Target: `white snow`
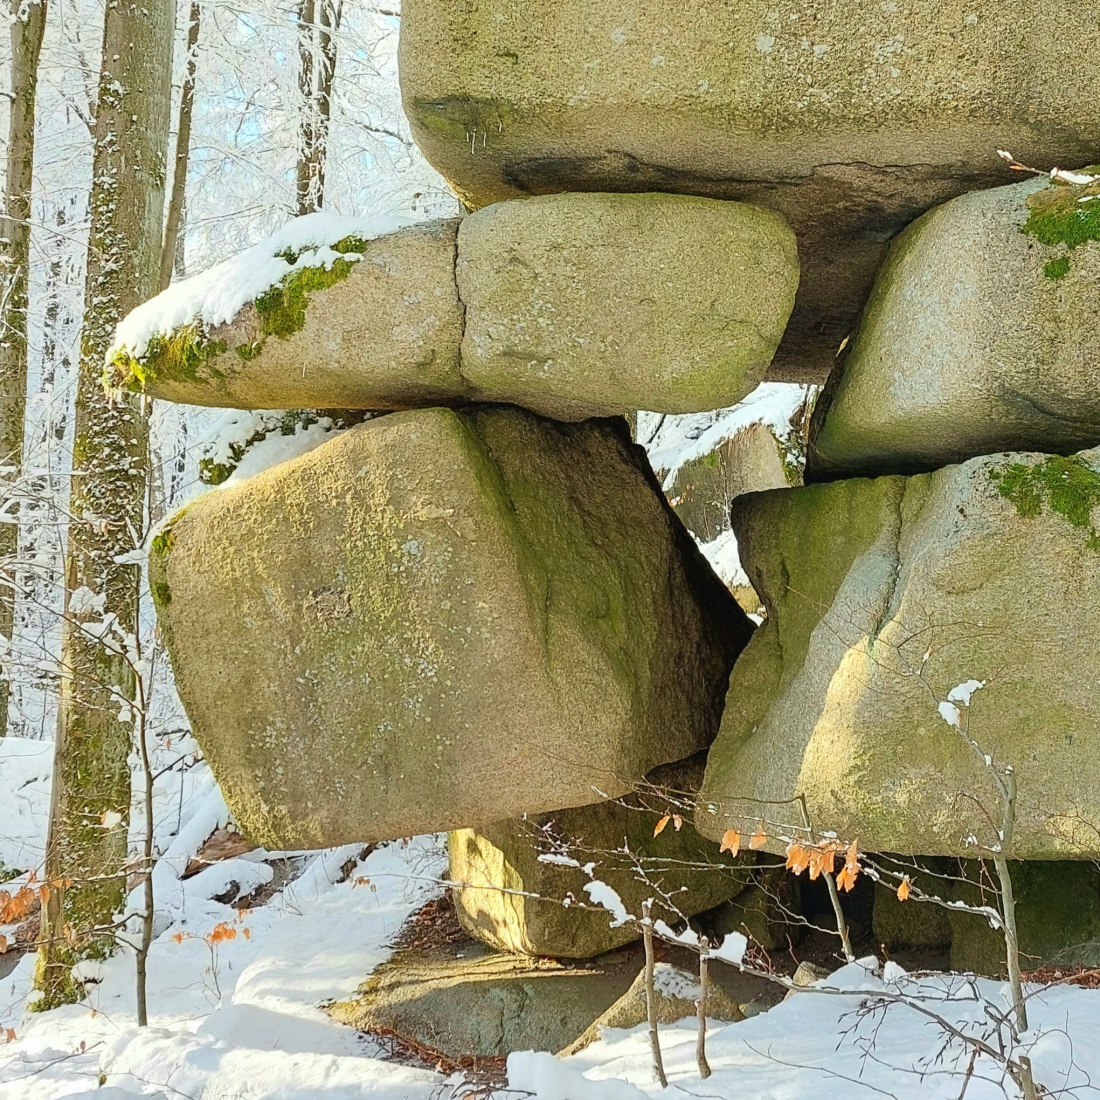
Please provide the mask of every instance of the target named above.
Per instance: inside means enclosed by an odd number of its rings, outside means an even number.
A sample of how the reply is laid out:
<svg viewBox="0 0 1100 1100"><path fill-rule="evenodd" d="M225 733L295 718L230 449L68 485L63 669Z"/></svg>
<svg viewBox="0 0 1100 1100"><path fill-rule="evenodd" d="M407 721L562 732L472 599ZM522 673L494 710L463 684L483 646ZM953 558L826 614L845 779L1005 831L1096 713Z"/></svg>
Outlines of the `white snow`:
<svg viewBox="0 0 1100 1100"><path fill-rule="evenodd" d="M710 953L711 957L733 965L738 966L743 962L748 946L747 938L741 933L733 932L726 935L719 946Z"/></svg>
<svg viewBox="0 0 1100 1100"><path fill-rule="evenodd" d="M989 1037L989 1007L1003 1013L1008 991L1003 983L954 975L911 976L894 963L879 976L868 959L845 967L766 1012L734 1024L711 1023L707 1038L707 1054L714 1076L700 1081L695 1060L697 1030L694 1018L660 1028L659 1036L670 1087L665 1093L654 1081L646 1025L628 1030L606 1029L598 1042L564 1061L545 1053L517 1053L508 1058L509 1086L541 1100L639 1100L655 1096L725 1098L729 1100L862 1100L885 1096L904 1100L1016 1100L1020 1094L997 1062L978 1056L964 1094L972 1047L947 1041L943 1028L903 1003L876 1002L875 994L908 997L970 1035ZM1100 1073L1100 993L1071 986L1029 989L1032 1030L1021 1053L1031 1054L1037 1080L1064 1100L1085 1100L1096 1093L1091 1083Z"/></svg>
<svg viewBox="0 0 1100 1100"><path fill-rule="evenodd" d="M249 447L234 471L223 485L237 484L270 468L306 454L340 433L339 429L334 429L332 419L325 417L306 427L298 426L292 435L282 435L278 432L273 432Z"/></svg>
<svg viewBox="0 0 1100 1100"><path fill-rule="evenodd" d="M657 414L645 412L639 414L638 437L645 447L653 469L663 476L663 487L669 491L681 465L710 453L741 430L757 423L766 424L779 439L785 439L792 433L790 419L815 388L786 383L763 383L735 406L713 412L661 417Z"/></svg>
<svg viewBox="0 0 1100 1100"><path fill-rule="evenodd" d="M395 215L366 218L349 218L321 212L296 218L266 239L202 273L172 284L164 291L131 312L118 324L113 345L107 354L108 361L121 348L141 359L153 337L170 335L177 328L197 320L206 329L232 320L245 306L296 269L308 267L330 267L337 259L358 260L355 253L341 255L329 247L351 234L370 240L415 223L416 219ZM293 263L276 254L289 250L299 254Z"/></svg>
<svg viewBox="0 0 1100 1100"><path fill-rule="evenodd" d="M697 977L682 969L667 963L657 963L654 967L654 990L667 997L697 1002L702 992Z"/></svg>
<svg viewBox="0 0 1100 1100"><path fill-rule="evenodd" d="M636 919L629 914L619 894L609 885L599 880L594 880L585 884L583 888L594 904L601 906L610 912L614 916L609 926L613 928L621 927Z"/></svg>
<svg viewBox="0 0 1100 1100"><path fill-rule="evenodd" d="M38 868L44 858L54 750L54 743L8 736L0 738L0 870L27 872Z"/></svg>
<svg viewBox="0 0 1100 1100"><path fill-rule="evenodd" d="M961 712L959 708L952 703L947 701L943 701L938 704L938 711L940 715L946 723L954 727L960 727L961 723Z"/></svg>
<svg viewBox="0 0 1100 1100"><path fill-rule="evenodd" d="M303 872L262 907L240 912L209 898L233 880L244 888L270 879L269 852L247 853L181 881L180 874L206 838L229 820L224 801L202 763L158 789L157 834L165 851L154 875L159 917L150 960L150 1027L135 1027L132 956L126 953L82 969L98 980L85 1003L39 1014L26 1014L35 960L28 954L0 983L0 1100L121 1100L138 1095L175 1100L459 1100L462 1085L435 1072L387 1060L374 1043L332 1020L320 1006L346 996L385 958L408 916L435 893L445 865L437 837L384 845L361 859L359 845L295 856ZM855 1100L885 1095L901 1100L957 1100L967 1076L972 1048L947 1040L943 1029L896 998L908 998L968 1034L985 1037L1008 1003L1005 984L955 975L910 975L892 961L881 970L867 959L845 967L765 1013L735 1024L710 1023L706 1046L714 1077L700 1082L695 1064L695 1018L659 1029L670 1091L662 1093L653 1081L646 1028L604 1030L600 1040L568 1060L543 1052L514 1053L508 1060L509 1085L536 1100L639 1100L660 1095L762 1100ZM1070 986L1029 987L1031 1030L1021 1052L1031 1054L1039 1082L1064 1100L1086 1100L1100 1072L1100 992ZM42 855L52 745L9 738L0 740L0 806L11 807L13 791L32 812L3 830L4 858L20 867ZM1018 1093L995 1061L979 1057L967 1086L967 1100L1017 1100ZM692 1001L699 993L694 975L660 963L655 974L660 988ZM597 880L588 884L588 897L620 920L630 919L617 892ZM712 967L741 961L745 938L732 933L714 953ZM697 939L654 922L659 935L697 945ZM185 735L174 748L186 754L193 746Z"/></svg>
<svg viewBox="0 0 1100 1100"><path fill-rule="evenodd" d="M971 679L957 686L950 691L948 695L948 701L955 703L960 703L964 706L969 706L974 693L978 690L986 686L986 681Z"/></svg>
<svg viewBox="0 0 1100 1100"><path fill-rule="evenodd" d="M716 538L708 542L700 542L696 540L700 550L720 579L728 586L750 586L751 582L740 561L738 544L735 533L729 528L719 533Z"/></svg>

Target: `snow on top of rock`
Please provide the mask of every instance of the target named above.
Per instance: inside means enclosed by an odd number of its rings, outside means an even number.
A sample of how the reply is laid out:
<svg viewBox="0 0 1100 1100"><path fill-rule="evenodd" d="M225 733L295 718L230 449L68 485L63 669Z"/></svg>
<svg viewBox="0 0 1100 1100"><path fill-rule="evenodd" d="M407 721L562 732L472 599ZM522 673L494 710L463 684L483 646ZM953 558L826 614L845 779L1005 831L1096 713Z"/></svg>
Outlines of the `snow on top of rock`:
<svg viewBox="0 0 1100 1100"><path fill-rule="evenodd" d="M108 362L121 348L141 359L154 336L165 336L197 319L207 329L230 321L249 303L282 280L292 270L310 267L330 268L336 259L355 260L359 255L336 253L330 246L352 235L369 241L415 223L417 219L394 215L352 219L321 212L294 218L267 239L197 275L179 281L128 314L117 326L114 342L107 354ZM292 262L280 254L298 253Z"/></svg>
<svg viewBox="0 0 1100 1100"><path fill-rule="evenodd" d="M657 992L669 998L698 1002L701 996L701 987L696 977L687 971L668 963L657 963L654 968L654 987Z"/></svg>
<svg viewBox="0 0 1100 1100"><path fill-rule="evenodd" d="M715 412L669 416L658 421L658 426L649 435L647 426L657 414L647 413L640 414L638 435L646 449L653 469L664 474L664 489L669 490L681 465L710 453L739 431L756 423L764 423L780 438L786 438L792 430L790 419L814 388L790 383L770 383L764 382L735 406Z"/></svg>
<svg viewBox="0 0 1100 1100"><path fill-rule="evenodd" d="M730 587L751 585L751 581L741 564L738 544L735 533L729 528L718 534L715 539L707 542L696 541L702 553L723 583Z"/></svg>

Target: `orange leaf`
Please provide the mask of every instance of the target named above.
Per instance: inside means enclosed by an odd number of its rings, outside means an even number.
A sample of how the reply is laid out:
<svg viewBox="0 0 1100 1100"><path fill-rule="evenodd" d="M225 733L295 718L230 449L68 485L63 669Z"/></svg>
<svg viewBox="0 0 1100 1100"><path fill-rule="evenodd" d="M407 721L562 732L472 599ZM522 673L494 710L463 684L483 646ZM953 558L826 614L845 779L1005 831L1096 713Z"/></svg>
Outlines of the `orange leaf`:
<svg viewBox="0 0 1100 1100"><path fill-rule="evenodd" d="M10 1028L5 1028L5 1039L8 1044L16 1040L16 1034L15 1030Z"/></svg>
<svg viewBox="0 0 1100 1100"><path fill-rule="evenodd" d="M739 832L731 828L726 830L721 840L720 849L720 854L729 851L732 855L736 856L740 849L741 841L741 837Z"/></svg>
<svg viewBox="0 0 1100 1100"><path fill-rule="evenodd" d="M859 870L858 864L854 865L847 862L838 875L836 880L837 888L849 892L853 889Z"/></svg>
<svg viewBox="0 0 1100 1100"><path fill-rule="evenodd" d="M903 878L897 890L897 896L899 900L903 902L909 899L910 893L910 886L908 878Z"/></svg>
<svg viewBox="0 0 1100 1100"><path fill-rule="evenodd" d="M808 865L809 871L809 879L814 882L819 876L823 868L823 853L816 849L810 852Z"/></svg>
<svg viewBox="0 0 1100 1100"><path fill-rule="evenodd" d="M6 953L8 946L8 941L5 935L0 934L0 954Z"/></svg>
<svg viewBox="0 0 1100 1100"><path fill-rule="evenodd" d="M787 856L786 867L792 871L795 875L800 875L809 865L810 856L808 852L799 845L792 843L787 847Z"/></svg>
<svg viewBox="0 0 1100 1100"><path fill-rule="evenodd" d="M765 823L762 819L757 830L750 839L749 846L751 850L760 850L766 845L767 835L765 829Z"/></svg>
<svg viewBox="0 0 1100 1100"><path fill-rule="evenodd" d="M251 936L251 932L249 928L245 927L242 931L245 938L250 940Z"/></svg>
<svg viewBox="0 0 1100 1100"><path fill-rule="evenodd" d="M660 818L654 829L653 836L656 837L665 829L671 819L671 815L667 813Z"/></svg>
<svg viewBox="0 0 1100 1100"><path fill-rule="evenodd" d="M821 871L826 874L833 874L835 871L835 861L836 851L833 847L828 847L821 853Z"/></svg>
<svg viewBox="0 0 1100 1100"><path fill-rule="evenodd" d="M175 942L180 945L185 938L183 933L182 932L174 934L171 938Z"/></svg>

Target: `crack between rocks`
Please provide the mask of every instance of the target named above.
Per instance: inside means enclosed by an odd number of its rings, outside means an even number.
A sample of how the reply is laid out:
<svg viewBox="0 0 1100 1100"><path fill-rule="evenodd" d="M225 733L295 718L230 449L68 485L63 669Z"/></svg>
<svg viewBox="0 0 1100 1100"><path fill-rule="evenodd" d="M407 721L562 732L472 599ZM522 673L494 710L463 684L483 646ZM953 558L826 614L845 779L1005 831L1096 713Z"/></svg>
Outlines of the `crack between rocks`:
<svg viewBox="0 0 1100 1100"><path fill-rule="evenodd" d="M891 561L891 573L887 584L881 611L869 630L869 643L873 646L878 639L885 625L891 620L900 577L900 544L904 527L903 512L905 499L908 487L908 479L902 479L897 497L890 510L891 526L889 533L890 541L888 545Z"/></svg>

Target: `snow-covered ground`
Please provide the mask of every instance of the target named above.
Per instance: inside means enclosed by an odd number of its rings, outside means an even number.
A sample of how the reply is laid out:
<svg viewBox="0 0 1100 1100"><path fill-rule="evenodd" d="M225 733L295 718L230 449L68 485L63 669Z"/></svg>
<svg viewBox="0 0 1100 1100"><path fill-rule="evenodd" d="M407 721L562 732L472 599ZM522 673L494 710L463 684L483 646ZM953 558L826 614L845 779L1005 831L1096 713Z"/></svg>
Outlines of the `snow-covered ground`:
<svg viewBox="0 0 1100 1100"><path fill-rule="evenodd" d="M386 1059L378 1047L320 1010L327 1001L347 996L385 958L408 917L437 892L444 866L439 837L381 846L362 858L358 846L293 856L299 876L259 907L242 911L212 899L233 879L245 890L271 879L271 852L233 857L183 880L182 871L206 838L228 820L224 802L201 762L182 773L187 779L158 787L157 836L165 854L157 869L158 933L150 958L150 1027L136 1027L132 955L124 951L100 967L87 1002L46 1013L28 1013L34 960L27 954L0 983L0 1100L49 1100L73 1096L111 1100L137 1095L194 1100L428 1100L466 1095L462 1082ZM910 1006L921 1004L969 1035L989 1038L1008 1002L1001 983L938 975L910 976L892 963L879 971L872 960L844 967L811 990L743 1023L711 1026L707 1049L714 1076L701 1081L695 1066L696 1028L692 1019L660 1029L669 1085L664 1091L654 1084L646 1030L617 1031L565 1062L544 1051L511 1056L506 1097L533 1096L541 1100L639 1100L643 1097L701 1097L728 1100L855 1100L883 1096L907 1100L986 1100L1020 1095L997 1062L948 1037L943 1027ZM1029 1047L1037 1077L1053 1095L1085 1099L1100 1080L1100 992L1056 985L1032 991ZM48 744L0 738L0 850L9 868L26 868L42 854L49 793ZM881 995L911 1002L882 1004Z"/></svg>

